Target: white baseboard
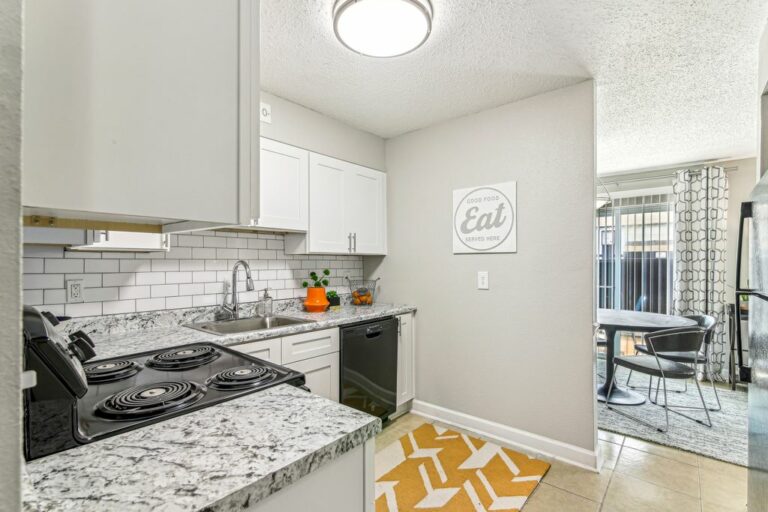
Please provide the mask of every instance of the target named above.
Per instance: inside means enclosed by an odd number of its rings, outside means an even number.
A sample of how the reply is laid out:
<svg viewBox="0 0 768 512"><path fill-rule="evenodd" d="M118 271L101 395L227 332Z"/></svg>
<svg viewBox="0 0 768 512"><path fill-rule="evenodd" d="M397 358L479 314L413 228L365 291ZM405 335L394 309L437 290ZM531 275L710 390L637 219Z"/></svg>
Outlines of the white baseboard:
<svg viewBox="0 0 768 512"><path fill-rule="evenodd" d="M598 456L597 451L593 451L518 429L432 404L419 400L414 400L411 413L477 433L482 436L508 446L514 447L530 455L552 458L593 471L598 471Z"/></svg>

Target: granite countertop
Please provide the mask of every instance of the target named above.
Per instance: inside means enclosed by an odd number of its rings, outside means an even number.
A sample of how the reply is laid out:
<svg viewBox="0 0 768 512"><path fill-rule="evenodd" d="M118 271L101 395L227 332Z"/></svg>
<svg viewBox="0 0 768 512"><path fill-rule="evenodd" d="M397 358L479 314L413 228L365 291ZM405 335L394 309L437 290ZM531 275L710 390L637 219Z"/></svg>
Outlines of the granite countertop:
<svg viewBox="0 0 768 512"><path fill-rule="evenodd" d="M312 323L291 325L263 331L255 331L224 335L218 335L200 331L181 325L155 327L156 322L138 321L133 317L126 317L126 322L130 322L131 330L121 331L105 325L109 322L115 322L112 318L95 319L89 323L87 329L96 346L97 359L103 359L119 357L124 355L192 343L208 342L228 346L323 329L388 316L408 313L416 310L414 306L389 304L375 304L371 306L342 306L339 311L330 311L323 313L309 313L297 310L276 311L277 315L301 318L314 321ZM198 319L187 318L184 322L201 321ZM100 327L99 322L103 323L105 327Z"/></svg>
<svg viewBox="0 0 768 512"><path fill-rule="evenodd" d="M104 440L42 458L26 465L24 476L24 509L31 511L103 510L138 511L185 511L200 510L221 511L240 510L269 496L375 436L382 429L379 419L288 385L281 385Z"/></svg>

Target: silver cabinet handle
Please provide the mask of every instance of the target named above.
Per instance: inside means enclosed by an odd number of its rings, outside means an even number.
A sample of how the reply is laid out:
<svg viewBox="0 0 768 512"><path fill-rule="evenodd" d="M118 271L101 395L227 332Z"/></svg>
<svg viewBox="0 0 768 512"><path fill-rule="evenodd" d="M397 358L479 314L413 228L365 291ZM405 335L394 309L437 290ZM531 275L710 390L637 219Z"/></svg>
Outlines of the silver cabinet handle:
<svg viewBox="0 0 768 512"><path fill-rule="evenodd" d="M349 233L348 236L348 252L351 253L352 251L352 233Z"/></svg>
<svg viewBox="0 0 768 512"><path fill-rule="evenodd" d="M353 236L354 245L353 246L353 252L357 253L357 233L354 233Z"/></svg>

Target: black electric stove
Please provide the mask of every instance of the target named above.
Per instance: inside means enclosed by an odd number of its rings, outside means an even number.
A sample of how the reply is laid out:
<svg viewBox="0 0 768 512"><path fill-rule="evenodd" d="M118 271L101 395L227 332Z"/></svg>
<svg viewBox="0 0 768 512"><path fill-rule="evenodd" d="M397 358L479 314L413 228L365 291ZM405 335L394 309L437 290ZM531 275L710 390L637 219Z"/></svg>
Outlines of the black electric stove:
<svg viewBox="0 0 768 512"><path fill-rule="evenodd" d="M25 391L25 456L30 460L165 420L284 383L303 387L305 380L303 374L215 344L199 343L128 355L120 358L90 361L95 352L89 339L81 332L67 338L55 331L49 315L44 316L32 308L26 307L24 313L25 335L25 369L36 371L38 385Z"/></svg>

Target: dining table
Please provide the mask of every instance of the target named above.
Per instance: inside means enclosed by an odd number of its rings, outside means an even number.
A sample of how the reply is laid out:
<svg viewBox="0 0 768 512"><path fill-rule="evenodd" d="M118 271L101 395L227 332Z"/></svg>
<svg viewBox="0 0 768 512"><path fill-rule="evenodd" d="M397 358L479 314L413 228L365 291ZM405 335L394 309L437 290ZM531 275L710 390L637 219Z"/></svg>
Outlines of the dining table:
<svg viewBox="0 0 768 512"><path fill-rule="evenodd" d="M655 313L624 310L597 309L597 318L598 328L604 330L606 337L606 361L605 382L597 385L597 396L599 401L604 402L608 399L608 403L618 405L641 405L647 400L644 395L618 385L615 381L613 358L616 354L620 354L620 342L621 332L640 332L645 333L680 327L690 327L698 325L696 321L685 317ZM614 382L610 397L606 397L612 380Z"/></svg>

